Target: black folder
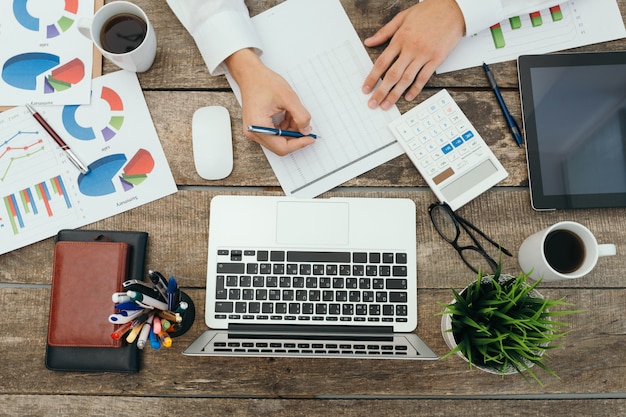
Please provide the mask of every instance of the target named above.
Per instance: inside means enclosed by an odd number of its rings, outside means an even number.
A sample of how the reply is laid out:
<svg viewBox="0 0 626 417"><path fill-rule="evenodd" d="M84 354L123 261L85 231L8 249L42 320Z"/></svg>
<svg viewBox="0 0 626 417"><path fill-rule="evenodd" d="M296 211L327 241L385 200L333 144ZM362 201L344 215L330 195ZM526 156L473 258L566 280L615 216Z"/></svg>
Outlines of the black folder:
<svg viewBox="0 0 626 417"><path fill-rule="evenodd" d="M139 360L139 351L134 344L128 344L124 343L116 347L53 346L49 343L46 344L46 367L51 370L68 371L99 372L138 372L140 367ZM124 242L128 244L128 257L126 279L142 279L144 275L146 250L148 234L144 232L127 231L83 230L63 229L57 235L56 242L90 242L91 247L101 242ZM69 323L50 323L49 330L57 325L69 325L83 327L89 332L90 323L82 323L80 317L74 317ZM110 294L102 294L103 298L113 306L113 302L110 298ZM89 285L87 276L84 284ZM106 321L108 316L101 319Z"/></svg>

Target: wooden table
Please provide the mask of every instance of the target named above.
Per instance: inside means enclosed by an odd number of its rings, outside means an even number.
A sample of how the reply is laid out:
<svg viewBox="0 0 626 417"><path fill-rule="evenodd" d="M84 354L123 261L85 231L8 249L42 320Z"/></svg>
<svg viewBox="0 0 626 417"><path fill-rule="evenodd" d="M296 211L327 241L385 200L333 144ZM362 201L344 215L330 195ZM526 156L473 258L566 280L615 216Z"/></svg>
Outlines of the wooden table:
<svg viewBox="0 0 626 417"><path fill-rule="evenodd" d="M282 195L279 185L260 148L243 137L240 108L223 77L210 78L193 41L163 1L136 0L151 18L158 37L158 56L151 70L139 76L152 117L180 190L174 195L88 226L93 228L148 231L150 238L147 267L176 276L198 307L198 318L190 332L175 340L173 348L142 352L142 370L136 374L91 374L52 372L44 364L54 240L50 239L0 256L0 315L5 321L0 337L2 415L110 415L114 416L161 415L385 415L622 415L626 414L626 320L626 281L622 275L626 267L626 209L537 212L530 208L525 152L514 143L481 67L432 77L420 100L446 86L511 175L506 180L459 211L504 246L516 252L524 237L559 220L575 220L588 226L601 242L617 244L618 256L600 260L596 269L583 279L570 283L541 284L541 291L551 297L564 297L587 312L570 317L571 331L562 346L550 353L550 363L560 380L538 371L546 387L531 383L516 375L504 378L469 369L457 356L433 362L407 361L262 358L188 358L179 353L203 330L208 216L211 197L221 194ZM436 234L427 215L427 206L436 199L407 157L403 155L321 196L408 197L417 205L419 335L440 355L448 351L440 334L439 302L451 299L450 287L461 288L473 277L450 247ZM191 118L195 109L207 105L223 105L230 110L233 125L235 161L232 175L222 181L203 181L194 170L191 146ZM362 40L412 2L341 0ZM491 65L513 115L520 119L520 107L515 62L511 62ZM583 51L626 50L626 40L579 48ZM252 15L281 1L248 1ZM517 258L505 259L504 272L517 273ZM623 18L626 14L626 0L618 0ZM399 102L401 112L407 111L413 103ZM117 69L105 62L104 73ZM371 50L374 59L381 50Z"/></svg>

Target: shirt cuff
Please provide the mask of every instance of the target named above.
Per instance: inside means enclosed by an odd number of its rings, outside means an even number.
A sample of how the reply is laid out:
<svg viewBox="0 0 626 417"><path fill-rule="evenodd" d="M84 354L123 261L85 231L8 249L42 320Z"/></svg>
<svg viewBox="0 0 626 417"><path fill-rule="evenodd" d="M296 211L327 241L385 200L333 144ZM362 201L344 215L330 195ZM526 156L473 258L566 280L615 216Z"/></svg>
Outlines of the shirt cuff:
<svg viewBox="0 0 626 417"><path fill-rule="evenodd" d="M502 16L503 12L501 0L455 0L462 12L465 22L466 31L465 36L471 36L479 32L484 29L486 29L502 20Z"/></svg>
<svg viewBox="0 0 626 417"><path fill-rule="evenodd" d="M253 48L257 54L260 54L262 49L254 28L249 18L244 19L236 13L224 12L204 21L203 24L193 30L192 35L204 60L211 75L221 75L227 73L227 68L224 62L230 55L239 50L246 48Z"/></svg>

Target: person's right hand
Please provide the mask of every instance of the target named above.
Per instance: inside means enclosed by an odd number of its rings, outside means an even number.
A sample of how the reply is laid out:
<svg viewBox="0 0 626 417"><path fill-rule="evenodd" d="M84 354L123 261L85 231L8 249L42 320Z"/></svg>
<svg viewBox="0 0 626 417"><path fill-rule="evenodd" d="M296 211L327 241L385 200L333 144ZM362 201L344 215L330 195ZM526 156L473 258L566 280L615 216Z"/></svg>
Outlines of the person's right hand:
<svg viewBox="0 0 626 417"><path fill-rule="evenodd" d="M242 103L242 114L244 135L278 155L283 156L297 150L314 143L315 139L311 137L292 138L255 133L247 131L247 126L254 125L297 131L306 135L311 133L310 121L311 117L300 101L298 97L286 80L263 64L255 52L249 49L244 49L234 53L226 61L229 71L240 87ZM282 120L278 125L273 124L277 116L281 116Z"/></svg>

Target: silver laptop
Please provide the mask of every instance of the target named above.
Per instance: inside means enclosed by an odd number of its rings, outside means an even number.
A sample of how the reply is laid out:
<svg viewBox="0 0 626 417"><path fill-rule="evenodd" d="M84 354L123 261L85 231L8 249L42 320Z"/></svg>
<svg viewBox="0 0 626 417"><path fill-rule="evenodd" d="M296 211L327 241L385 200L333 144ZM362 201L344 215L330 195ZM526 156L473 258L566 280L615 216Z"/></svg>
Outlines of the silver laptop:
<svg viewBox="0 0 626 417"><path fill-rule="evenodd" d="M420 359L437 359L437 355L414 333L417 323L416 226L414 202L407 199L362 198L300 199L288 197L244 196L215 196L211 202L209 228L205 320L209 329L184 350L185 355L214 356L273 356Z"/></svg>

